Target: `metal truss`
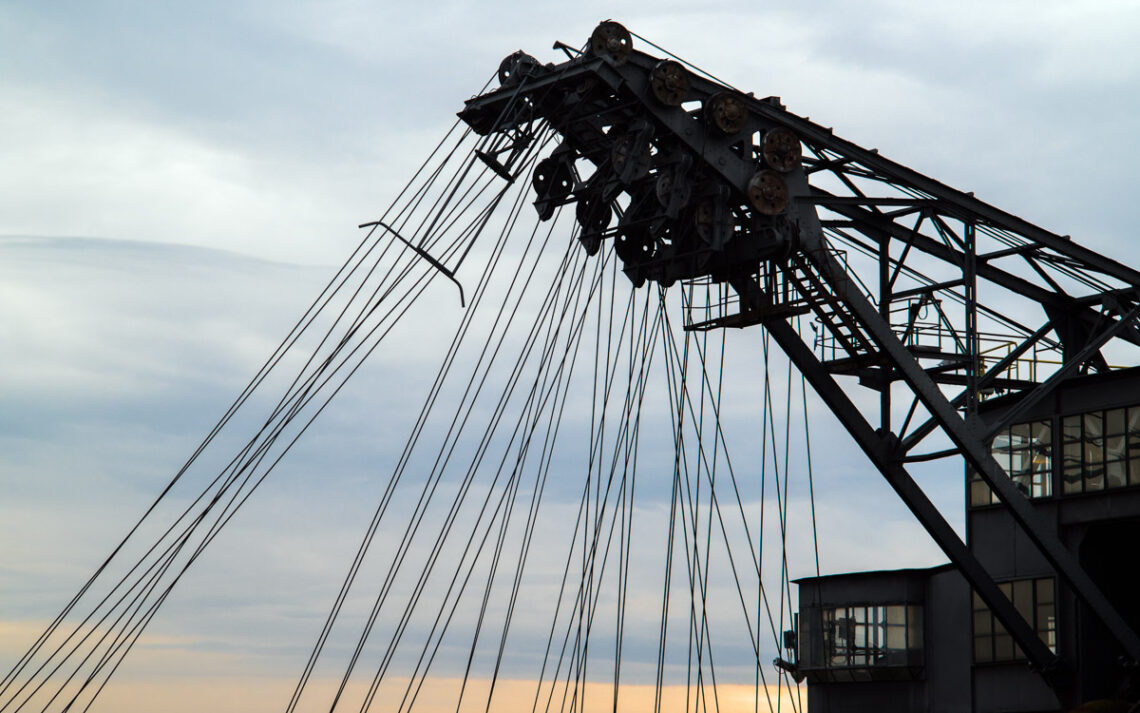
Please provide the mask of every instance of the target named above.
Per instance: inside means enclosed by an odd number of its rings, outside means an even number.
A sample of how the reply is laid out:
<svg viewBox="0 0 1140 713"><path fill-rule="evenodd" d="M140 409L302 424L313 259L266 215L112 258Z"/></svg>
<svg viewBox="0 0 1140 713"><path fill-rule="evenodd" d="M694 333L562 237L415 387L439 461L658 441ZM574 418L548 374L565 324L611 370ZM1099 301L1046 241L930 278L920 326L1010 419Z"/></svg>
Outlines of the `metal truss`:
<svg viewBox="0 0 1140 713"><path fill-rule="evenodd" d="M776 98L741 93L675 60L663 60L633 49L630 35L618 23L604 22L581 53L559 45L569 58L558 65L544 65L520 51L502 61L499 88L469 100L460 116L479 134L500 136L496 149L480 157L506 180L516 180L514 161L544 124L554 128L562 141L531 175L539 217L548 220L559 206L574 205L584 248L592 254L610 240L633 284L711 283L722 299L690 314L689 330L763 325L1031 660L1060 693L1068 686L1064 667L1020 615L910 475L914 463L959 456L980 475L1066 583L1106 625L1132 659L1140 661L1140 640L989 453L988 441L1071 375L1110 368L1106 350L1139 346L1140 272L835 135L832 130L789 112ZM978 418L980 401L999 393L1021 393L1020 401L997 423ZM877 408L856 407L855 391L877 391Z"/></svg>

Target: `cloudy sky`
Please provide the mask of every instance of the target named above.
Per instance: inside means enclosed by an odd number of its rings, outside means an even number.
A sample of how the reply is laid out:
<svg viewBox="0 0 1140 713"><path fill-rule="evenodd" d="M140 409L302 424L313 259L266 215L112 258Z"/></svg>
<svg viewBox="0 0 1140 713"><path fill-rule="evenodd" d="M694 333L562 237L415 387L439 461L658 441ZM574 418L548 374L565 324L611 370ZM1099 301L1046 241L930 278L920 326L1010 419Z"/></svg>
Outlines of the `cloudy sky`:
<svg viewBox="0 0 1140 713"><path fill-rule="evenodd" d="M1129 263L1140 263L1132 216L1140 143L1133 129L1140 87L1140 11L1130 2L818 2L768 8L754 3L652 3L553 5L451 2L420 6L348 0L329 3L203 2L178 6L142 2L0 3L0 305L0 386L0 668L7 670L159 491L360 238L356 225L377 216L505 55L520 48L550 62L555 39L579 46L599 20L609 17L743 89L781 96L789 109L957 188ZM407 405L391 384L423 388L423 368L459 320L449 312L429 329L405 334L342 397L269 488L259 493L156 621L106 710L144 710L171 691L186 707L280 709L378 498L378 479L406 437ZM835 446L817 462L821 558L824 571L937 564L941 557L905 512L824 413L809 405L820 438ZM926 485L959 524L960 483L940 478ZM806 539L793 547L793 577L814 572ZM570 496L550 503L553 514L572 505Z"/></svg>

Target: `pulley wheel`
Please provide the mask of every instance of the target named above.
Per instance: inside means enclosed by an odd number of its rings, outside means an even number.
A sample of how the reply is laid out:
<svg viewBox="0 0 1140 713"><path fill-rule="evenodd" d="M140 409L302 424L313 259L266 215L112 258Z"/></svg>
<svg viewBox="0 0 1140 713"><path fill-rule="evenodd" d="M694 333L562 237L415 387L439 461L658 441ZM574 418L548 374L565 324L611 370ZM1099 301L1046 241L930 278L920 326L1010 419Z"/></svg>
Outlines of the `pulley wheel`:
<svg viewBox="0 0 1140 713"><path fill-rule="evenodd" d="M660 62L653 68L650 79L651 90L658 101L668 106L680 106L688 96L691 85L691 80L687 71L680 63L670 60L665 60Z"/></svg>
<svg viewBox="0 0 1140 713"><path fill-rule="evenodd" d="M584 234L600 234L608 228L612 218L612 210L608 201L598 192L592 192L579 198L576 209L576 216Z"/></svg>
<svg viewBox="0 0 1140 713"><path fill-rule="evenodd" d="M622 65L628 58L632 48L631 36L627 29L619 23L611 21L602 21L594 30L591 36L589 45L592 53L598 56L609 56L615 65Z"/></svg>
<svg viewBox="0 0 1140 713"><path fill-rule="evenodd" d="M692 219L697 237L706 245L718 249L723 246L731 234L732 228L729 208L721 198L710 197L701 201L693 212Z"/></svg>
<svg viewBox="0 0 1140 713"><path fill-rule="evenodd" d="M771 216L780 213L787 205L789 194L787 186L780 174L770 169L763 169L755 174L750 180L748 186L748 194L751 205L761 214Z"/></svg>
<svg viewBox="0 0 1140 713"><path fill-rule="evenodd" d="M551 197L562 198L568 195L573 188L574 180L573 174L566 163L553 157L548 157L537 164L533 173L532 184L536 192L541 199Z"/></svg>
<svg viewBox="0 0 1140 713"><path fill-rule="evenodd" d="M651 154L648 142L643 146L638 146L637 136L633 134L627 134L618 138L613 144L611 150L611 162L615 173L619 179L626 183L632 182L644 177L648 172L651 161Z"/></svg>
<svg viewBox="0 0 1140 713"><path fill-rule="evenodd" d="M574 175L570 166L566 162L555 157L549 157L537 163L532 176L532 184L537 196L535 204L541 220L547 220L552 217L556 207L570 194L574 186Z"/></svg>
<svg viewBox="0 0 1140 713"><path fill-rule="evenodd" d="M498 70L498 77L501 87L509 87L517 84L540 65L537 59L519 50L513 53L502 60Z"/></svg>
<svg viewBox="0 0 1140 713"><path fill-rule="evenodd" d="M791 171L800 164L802 153L801 144L797 136L787 128L777 127L765 133L762 142L762 155L766 165L770 168L785 173Z"/></svg>
<svg viewBox="0 0 1140 713"><path fill-rule="evenodd" d="M639 265L651 258L653 254L654 240L652 235L646 227L638 225L639 226L629 226L621 230L615 237L614 249L620 259L630 265Z"/></svg>
<svg viewBox="0 0 1140 713"><path fill-rule="evenodd" d="M691 196L691 187L685 178L678 178L673 170L664 170L659 173L655 186L655 191L658 201L664 209L679 208L687 204Z"/></svg>
<svg viewBox="0 0 1140 713"><path fill-rule="evenodd" d="M716 131L724 135L732 135L741 131L747 123L748 113L744 103L737 95L731 92L721 92L712 96L706 103L704 107L704 116L708 125Z"/></svg>

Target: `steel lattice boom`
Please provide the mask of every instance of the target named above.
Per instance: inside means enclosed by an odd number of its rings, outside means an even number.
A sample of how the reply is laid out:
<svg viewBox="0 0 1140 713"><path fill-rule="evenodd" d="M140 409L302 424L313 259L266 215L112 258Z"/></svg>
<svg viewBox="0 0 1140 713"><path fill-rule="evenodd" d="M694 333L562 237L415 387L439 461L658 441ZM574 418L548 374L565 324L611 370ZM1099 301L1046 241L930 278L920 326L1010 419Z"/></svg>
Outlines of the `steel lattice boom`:
<svg viewBox="0 0 1140 713"><path fill-rule="evenodd" d="M849 141L785 109L778 98L746 95L671 59L661 59L634 49L628 32L618 23L603 22L580 53L565 48L567 61L548 66L521 52L506 57L499 70L500 87L468 101L459 116L480 135L498 137L494 149L479 156L506 180L516 179L516 158L530 145L539 126L552 126L561 142L532 172L536 210L545 221L563 206L575 210L583 248L592 255L610 241L633 285L682 281L711 284L722 299L691 310L687 328L698 330L763 324L974 588L1060 693L1067 686L1067 673L914 481L908 467L917 462L960 455L980 475L1064 580L1101 619L1133 660L1140 660L1140 640L989 453L987 442L1071 375L1109 370L1109 361L1139 345L1140 273ZM979 402L1009 392L1021 398L997 423L978 418ZM878 414L855 406L858 388L878 392ZM809 315L813 332L796 328L798 315Z"/></svg>

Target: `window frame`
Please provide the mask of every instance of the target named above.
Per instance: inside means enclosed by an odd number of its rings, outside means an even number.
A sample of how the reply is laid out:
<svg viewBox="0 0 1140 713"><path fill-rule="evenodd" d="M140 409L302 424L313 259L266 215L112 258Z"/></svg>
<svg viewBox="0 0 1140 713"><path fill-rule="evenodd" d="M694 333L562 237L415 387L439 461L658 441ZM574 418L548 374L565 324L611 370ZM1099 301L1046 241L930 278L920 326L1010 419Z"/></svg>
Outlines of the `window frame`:
<svg viewBox="0 0 1140 713"><path fill-rule="evenodd" d="M1005 473L1028 499L1035 500L1052 498L1054 493L1053 482L1055 463L1056 443L1053 419L1048 418L1012 424L996 434L989 444L988 450ZM978 472L967 464L967 502L970 509L1000 504L1000 500Z"/></svg>
<svg viewBox="0 0 1140 713"><path fill-rule="evenodd" d="M818 607L818 641L811 642L812 652L808 661L800 662L803 668L832 681L884 679L889 678L916 678L921 676L925 658L924 639L924 605L914 602L890 601L886 602L860 602Z"/></svg>
<svg viewBox="0 0 1140 713"><path fill-rule="evenodd" d="M1060 416L1062 454L1060 474L1060 485L1064 497L1114 490L1140 485L1140 406L1123 406Z"/></svg>
<svg viewBox="0 0 1140 713"><path fill-rule="evenodd" d="M997 583L999 588L1021 614L1051 651L1056 653L1058 644L1057 595L1055 578L1050 576L1016 579ZM1013 638L975 591L972 590L972 659L974 664L1000 664L1025 661L1026 657Z"/></svg>

